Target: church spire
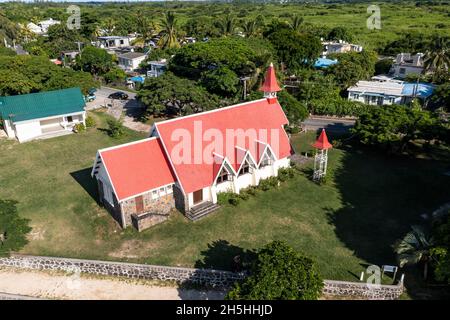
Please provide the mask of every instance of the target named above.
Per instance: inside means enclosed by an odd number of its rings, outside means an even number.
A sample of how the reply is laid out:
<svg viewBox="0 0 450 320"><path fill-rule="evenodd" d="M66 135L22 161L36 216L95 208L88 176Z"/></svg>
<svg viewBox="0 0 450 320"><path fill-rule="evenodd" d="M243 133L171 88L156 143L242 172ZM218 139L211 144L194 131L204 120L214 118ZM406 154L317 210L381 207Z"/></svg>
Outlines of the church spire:
<svg viewBox="0 0 450 320"><path fill-rule="evenodd" d="M260 90L264 92L264 97L266 97L270 103L276 101L277 93L278 91L282 91L277 82L277 81L274 67L272 62L266 72L265 79L265 80Z"/></svg>

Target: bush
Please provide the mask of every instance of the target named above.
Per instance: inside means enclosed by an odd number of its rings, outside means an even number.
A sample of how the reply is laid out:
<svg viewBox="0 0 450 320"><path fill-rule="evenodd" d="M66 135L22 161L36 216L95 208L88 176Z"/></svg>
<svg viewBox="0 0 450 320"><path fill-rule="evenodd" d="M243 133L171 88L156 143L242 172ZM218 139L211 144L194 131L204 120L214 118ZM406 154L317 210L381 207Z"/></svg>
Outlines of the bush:
<svg viewBox="0 0 450 320"><path fill-rule="evenodd" d="M96 123L94 118L92 116L88 116L85 121L86 126L87 128L94 127L95 127Z"/></svg>
<svg viewBox="0 0 450 320"><path fill-rule="evenodd" d="M296 251L284 242L278 241L273 241L258 251L256 261L253 262L250 276L241 282L237 282L229 293L227 294L226 299L235 300L313 300L320 298L323 286L323 281L313 260Z"/></svg>
<svg viewBox="0 0 450 320"><path fill-rule="evenodd" d="M74 127L74 129L73 127L74 132L79 133L85 132L86 130L86 128L84 124L82 123L77 123Z"/></svg>
<svg viewBox="0 0 450 320"><path fill-rule="evenodd" d="M295 169L291 167L287 168L284 168L280 169L278 173L278 177L279 181L283 182L288 180L289 179L293 178L295 175Z"/></svg>
<svg viewBox="0 0 450 320"><path fill-rule="evenodd" d="M249 193L244 189L242 190L241 190L239 194L239 198L245 201L249 199L250 197Z"/></svg>
<svg viewBox="0 0 450 320"><path fill-rule="evenodd" d="M108 119L107 121L108 129L108 135L114 138L118 138L122 136L124 133L124 127L121 120L112 119Z"/></svg>
<svg viewBox="0 0 450 320"><path fill-rule="evenodd" d="M277 187L279 182L277 177L268 177L270 178L260 180L259 184L259 188L264 191L267 191L271 189L272 188Z"/></svg>
<svg viewBox="0 0 450 320"><path fill-rule="evenodd" d="M223 205L230 204L234 206L236 206L239 204L240 200L240 196L232 192L220 192L222 193L218 193L217 198L219 205Z"/></svg>

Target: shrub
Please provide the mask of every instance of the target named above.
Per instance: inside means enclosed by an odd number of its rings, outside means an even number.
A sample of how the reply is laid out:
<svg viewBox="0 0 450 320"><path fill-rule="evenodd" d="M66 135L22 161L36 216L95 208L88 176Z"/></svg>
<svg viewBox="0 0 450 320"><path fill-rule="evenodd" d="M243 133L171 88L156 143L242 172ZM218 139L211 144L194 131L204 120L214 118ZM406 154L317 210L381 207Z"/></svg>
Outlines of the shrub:
<svg viewBox="0 0 450 320"><path fill-rule="evenodd" d="M250 197L249 192L248 194L247 190L243 189L244 190L241 190L239 195L240 199L244 200L244 201L249 199Z"/></svg>
<svg viewBox="0 0 450 320"><path fill-rule="evenodd" d="M239 300L243 299L250 300L313 300L320 298L323 286L323 281L313 260L292 248L284 242L279 241L275 241L270 243L257 252L257 256L252 265L250 276L244 280L235 284L231 291L227 294L226 299L235 300Z"/></svg>
<svg viewBox="0 0 450 320"><path fill-rule="evenodd" d="M287 168L284 168L280 169L278 173L278 177L279 181L283 182L294 177L295 173L295 169L291 167Z"/></svg>
<svg viewBox="0 0 450 320"><path fill-rule="evenodd" d="M247 188L246 191L249 195L254 196L256 195L257 191L257 187L255 186L251 186Z"/></svg>
<svg viewBox="0 0 450 320"><path fill-rule="evenodd" d="M260 180L259 184L259 188L264 191L267 191L274 187L277 187L279 182L277 177L268 177L270 178Z"/></svg>
<svg viewBox="0 0 450 320"><path fill-rule="evenodd" d="M85 125L82 123L77 123L74 127L74 129L73 127L74 132L79 133L81 133L85 131L86 129Z"/></svg>
<svg viewBox="0 0 450 320"><path fill-rule="evenodd" d="M232 193L229 198L229 202L231 205L236 206L239 204L240 200L240 199L239 195L238 195L234 193Z"/></svg>
<svg viewBox="0 0 450 320"><path fill-rule="evenodd" d="M217 198L218 203L221 205L232 204L230 205L236 206L239 204L240 200L240 196L232 192L220 192L222 193L218 193Z"/></svg>
<svg viewBox="0 0 450 320"><path fill-rule="evenodd" d="M85 121L86 125L87 128L94 127L95 127L96 123L94 118L92 116L88 116Z"/></svg>
<svg viewBox="0 0 450 320"><path fill-rule="evenodd" d="M112 138L117 138L121 137L124 133L124 127L121 120L112 119L108 119L107 122L108 126L108 130L107 131L109 136L114 137Z"/></svg>

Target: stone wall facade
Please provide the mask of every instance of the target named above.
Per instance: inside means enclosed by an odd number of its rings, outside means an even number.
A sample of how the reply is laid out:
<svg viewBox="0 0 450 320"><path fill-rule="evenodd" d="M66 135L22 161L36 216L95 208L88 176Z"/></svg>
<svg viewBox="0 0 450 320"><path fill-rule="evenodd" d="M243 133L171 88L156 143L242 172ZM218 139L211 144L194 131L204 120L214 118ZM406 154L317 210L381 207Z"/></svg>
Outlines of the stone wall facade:
<svg viewBox="0 0 450 320"><path fill-rule="evenodd" d="M39 270L55 270L84 273L109 276L116 276L139 279L145 279L167 281L174 281L178 283L192 283L214 287L230 287L234 282L242 280L246 277L246 273L235 273L227 271L207 269L184 268L149 265L114 262L88 260L48 257L15 255L9 258L0 258L0 267L3 266ZM327 296L345 296L363 299L378 300L391 300L396 299L403 293L404 289L403 284L393 285L381 285L377 286L364 283L356 282L325 280L324 283L323 294Z"/></svg>

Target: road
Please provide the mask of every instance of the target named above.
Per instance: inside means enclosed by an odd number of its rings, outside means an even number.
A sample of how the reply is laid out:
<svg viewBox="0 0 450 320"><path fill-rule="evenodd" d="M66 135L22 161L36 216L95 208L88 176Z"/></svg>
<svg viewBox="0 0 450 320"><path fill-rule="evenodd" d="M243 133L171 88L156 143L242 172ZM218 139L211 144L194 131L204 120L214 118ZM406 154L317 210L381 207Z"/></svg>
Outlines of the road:
<svg viewBox="0 0 450 320"><path fill-rule="evenodd" d="M120 104L125 108L135 108L140 106L136 98L136 93L120 89L116 89L103 86L95 92L96 98L95 100L86 104L86 110L91 110L106 106L107 104L111 104L115 105ZM122 91L128 94L129 98L128 100L114 100L107 98L110 94L118 91Z"/></svg>
<svg viewBox="0 0 450 320"><path fill-rule="evenodd" d="M345 133L355 124L355 120L346 119L332 118L312 117L307 118L302 124L307 130L319 130L323 128L330 132L339 133Z"/></svg>

